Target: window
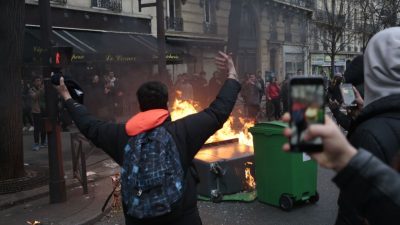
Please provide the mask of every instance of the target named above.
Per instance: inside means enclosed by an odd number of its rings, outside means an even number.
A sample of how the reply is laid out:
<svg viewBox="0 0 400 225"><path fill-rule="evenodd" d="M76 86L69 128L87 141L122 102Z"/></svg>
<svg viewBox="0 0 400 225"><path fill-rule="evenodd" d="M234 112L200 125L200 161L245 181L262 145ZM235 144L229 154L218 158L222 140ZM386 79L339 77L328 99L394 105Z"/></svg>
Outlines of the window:
<svg viewBox="0 0 400 225"><path fill-rule="evenodd" d="M122 0L92 0L92 7L111 10L113 11L120 12L122 11Z"/></svg>
<svg viewBox="0 0 400 225"><path fill-rule="evenodd" d="M168 0L167 3L168 11L167 15L171 18L175 18L176 16L176 3L175 1L177 0Z"/></svg>
<svg viewBox="0 0 400 225"><path fill-rule="evenodd" d="M166 19L166 28L170 30L183 31L183 21L181 17L181 0L167 0L166 3L167 16Z"/></svg>
<svg viewBox="0 0 400 225"><path fill-rule="evenodd" d="M204 19L203 23L204 27L204 32L206 33L215 34L217 33L216 16L216 11L218 2L217 1L219 0L201 0L200 2L200 6L203 7L204 13Z"/></svg>
<svg viewBox="0 0 400 225"><path fill-rule="evenodd" d="M204 0L204 19L205 23L211 23L211 5L210 1L212 0Z"/></svg>

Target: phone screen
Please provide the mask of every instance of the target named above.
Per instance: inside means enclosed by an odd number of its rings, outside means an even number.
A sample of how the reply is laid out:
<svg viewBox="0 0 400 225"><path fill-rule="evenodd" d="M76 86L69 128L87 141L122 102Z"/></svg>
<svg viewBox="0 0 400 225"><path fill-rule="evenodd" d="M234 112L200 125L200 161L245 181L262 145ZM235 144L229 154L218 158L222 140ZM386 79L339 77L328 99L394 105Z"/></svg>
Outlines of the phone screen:
<svg viewBox="0 0 400 225"><path fill-rule="evenodd" d="M305 132L310 124L324 123L325 108L324 99L325 101L323 78L295 78L291 80L290 87L290 96L291 102L290 106L291 114L291 119L290 126L292 129L292 135L290 139L291 150L297 152L322 151L322 141L320 137L306 142L304 139Z"/></svg>
<svg viewBox="0 0 400 225"><path fill-rule="evenodd" d="M343 100L343 102L346 106L350 106L354 105L355 98L355 94L353 88L351 84L342 84L341 87L340 87Z"/></svg>

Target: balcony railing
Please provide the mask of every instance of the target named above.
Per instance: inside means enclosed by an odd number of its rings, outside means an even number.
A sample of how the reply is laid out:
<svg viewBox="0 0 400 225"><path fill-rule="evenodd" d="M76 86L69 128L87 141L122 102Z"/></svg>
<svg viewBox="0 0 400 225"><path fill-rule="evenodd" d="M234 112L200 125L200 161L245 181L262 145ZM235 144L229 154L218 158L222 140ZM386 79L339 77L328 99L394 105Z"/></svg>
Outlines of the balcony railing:
<svg viewBox="0 0 400 225"><path fill-rule="evenodd" d="M280 0L280 1L288 3L292 5L298 6L300 7L312 9L315 8L315 1L311 0Z"/></svg>
<svg viewBox="0 0 400 225"><path fill-rule="evenodd" d="M166 17L166 28L170 30L181 31L183 31L183 19L179 17Z"/></svg>
<svg viewBox="0 0 400 225"><path fill-rule="evenodd" d="M50 0L51 5L52 4L65 5L67 2L67 0ZM38 2L40 1L38 0L34 0Z"/></svg>
<svg viewBox="0 0 400 225"><path fill-rule="evenodd" d="M92 7L94 7L111 10L117 12L121 12L122 10L122 0L92 0Z"/></svg>
<svg viewBox="0 0 400 225"><path fill-rule="evenodd" d="M215 23L207 23L205 22L203 23L204 33L209 34L217 34L217 24Z"/></svg>
<svg viewBox="0 0 400 225"><path fill-rule="evenodd" d="M63 5L67 3L67 0L50 0L50 3L58 4L62 4Z"/></svg>
<svg viewBox="0 0 400 225"><path fill-rule="evenodd" d="M346 25L346 20L345 15L335 15L335 18L333 19L332 13L324 10L315 10L314 13L315 20L321 22L321 23L332 24L334 23L336 27L337 26L344 26ZM349 23L352 21L347 21Z"/></svg>

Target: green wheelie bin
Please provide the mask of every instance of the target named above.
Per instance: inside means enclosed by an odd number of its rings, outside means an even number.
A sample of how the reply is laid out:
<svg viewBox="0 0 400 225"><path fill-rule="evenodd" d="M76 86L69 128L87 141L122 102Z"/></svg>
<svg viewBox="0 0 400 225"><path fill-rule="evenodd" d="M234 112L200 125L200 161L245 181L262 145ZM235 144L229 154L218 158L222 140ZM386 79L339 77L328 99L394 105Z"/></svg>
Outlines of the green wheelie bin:
<svg viewBox="0 0 400 225"><path fill-rule="evenodd" d="M278 121L272 122L263 122L255 124L255 126L249 129L253 137L254 149L255 173L257 184L256 186L258 199L261 202L280 207L284 210L290 210L295 203L301 203L308 202L315 203L320 199L316 189L317 183L317 164L307 155L303 153L287 153L282 151L283 144L287 142L287 138L283 135L283 130L288 124Z"/></svg>

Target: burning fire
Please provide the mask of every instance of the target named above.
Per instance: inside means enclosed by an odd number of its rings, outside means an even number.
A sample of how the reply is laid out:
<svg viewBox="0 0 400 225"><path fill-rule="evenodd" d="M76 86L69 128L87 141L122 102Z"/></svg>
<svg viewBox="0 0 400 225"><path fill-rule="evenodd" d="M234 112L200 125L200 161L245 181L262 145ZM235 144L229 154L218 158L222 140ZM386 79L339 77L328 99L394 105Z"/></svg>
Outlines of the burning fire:
<svg viewBox="0 0 400 225"><path fill-rule="evenodd" d="M232 128L235 120L235 118L231 116L224 124L223 127L207 140L206 143L218 142L219 141L233 139L237 138L241 144L244 144L249 146L253 146L252 135L248 132L248 128L254 126L254 121L250 121L239 117L239 121L243 127L242 131L238 131ZM197 113L199 110L199 105L192 101L187 101L176 98L173 105L171 109L171 116L172 120L177 120L191 114ZM179 97L181 93L177 92L177 96Z"/></svg>
<svg viewBox="0 0 400 225"><path fill-rule="evenodd" d="M27 221L27 224L34 225L39 225L42 223L39 221L33 220L35 221L29 222L31 221Z"/></svg>
<svg viewBox="0 0 400 225"><path fill-rule="evenodd" d="M256 183L254 178L251 174L251 168L248 166L252 166L254 164L251 162L247 162L244 164L248 167L245 168L245 174L246 184L249 190L255 190L256 186Z"/></svg>

